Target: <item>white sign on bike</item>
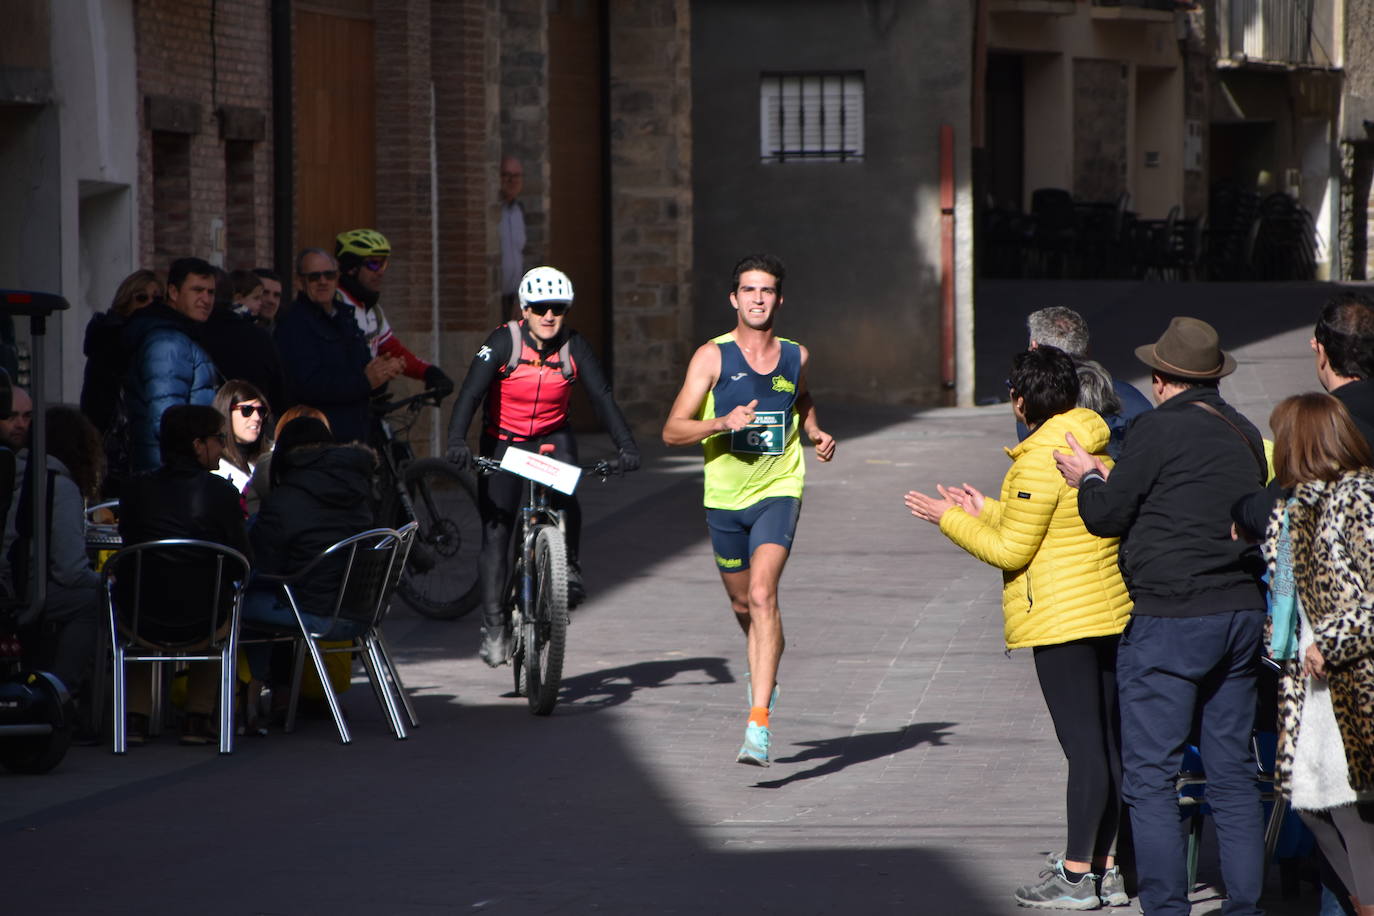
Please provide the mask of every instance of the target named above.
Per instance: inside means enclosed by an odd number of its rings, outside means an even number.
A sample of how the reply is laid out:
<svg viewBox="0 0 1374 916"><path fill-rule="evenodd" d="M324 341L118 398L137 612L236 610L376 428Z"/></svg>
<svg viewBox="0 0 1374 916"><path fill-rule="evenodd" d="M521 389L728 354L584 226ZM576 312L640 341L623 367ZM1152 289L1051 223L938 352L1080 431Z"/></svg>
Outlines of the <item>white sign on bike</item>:
<svg viewBox="0 0 1374 916"><path fill-rule="evenodd" d="M525 450L509 447L504 454L500 464L502 469L569 495L573 493L582 473L581 468L552 458Z"/></svg>

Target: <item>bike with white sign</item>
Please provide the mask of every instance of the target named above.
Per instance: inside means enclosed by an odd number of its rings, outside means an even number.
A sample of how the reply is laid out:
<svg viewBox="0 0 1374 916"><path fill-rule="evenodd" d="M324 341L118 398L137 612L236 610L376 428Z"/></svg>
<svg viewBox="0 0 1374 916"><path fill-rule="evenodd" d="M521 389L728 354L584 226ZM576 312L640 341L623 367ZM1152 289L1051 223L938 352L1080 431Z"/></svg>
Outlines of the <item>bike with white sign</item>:
<svg viewBox="0 0 1374 916"><path fill-rule="evenodd" d="M581 468L552 458L553 445L545 445L536 453L509 446L500 462L480 455L473 460L481 473L510 472L527 480L526 491L512 535L510 571L505 604L511 615L515 688L518 695L526 696L532 714L548 716L556 704L561 683L569 617L568 594L568 561L563 512L550 504L550 488L571 496L584 471L605 477L619 472L618 462L605 460Z"/></svg>

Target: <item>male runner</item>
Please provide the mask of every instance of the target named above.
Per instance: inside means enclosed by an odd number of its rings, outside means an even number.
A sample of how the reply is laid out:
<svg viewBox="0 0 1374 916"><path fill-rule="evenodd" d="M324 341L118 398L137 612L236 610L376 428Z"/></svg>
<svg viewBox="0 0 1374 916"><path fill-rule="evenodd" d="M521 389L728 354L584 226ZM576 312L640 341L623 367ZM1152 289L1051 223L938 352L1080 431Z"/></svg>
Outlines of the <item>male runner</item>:
<svg viewBox="0 0 1374 916"><path fill-rule="evenodd" d="M743 745L737 755L737 762L768 767L771 735L769 715L777 694L776 677L784 642L777 596L778 585L791 545L800 510L805 468L798 429L804 429L820 461L832 460L836 441L819 427L805 376L809 355L805 347L774 334L774 320L783 302L784 265L775 257L753 254L736 264L730 301L737 314L736 328L700 347L690 361L685 380L663 429L663 441L670 446L702 443L705 459L705 507L716 562L736 619L745 634L750 672L750 708Z"/></svg>

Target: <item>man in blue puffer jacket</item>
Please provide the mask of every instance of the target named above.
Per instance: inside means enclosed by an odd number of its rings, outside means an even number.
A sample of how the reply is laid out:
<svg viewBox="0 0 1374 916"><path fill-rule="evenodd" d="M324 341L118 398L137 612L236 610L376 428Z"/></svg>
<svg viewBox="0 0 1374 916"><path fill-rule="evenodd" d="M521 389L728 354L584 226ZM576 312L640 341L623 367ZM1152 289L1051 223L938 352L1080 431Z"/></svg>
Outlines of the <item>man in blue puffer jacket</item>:
<svg viewBox="0 0 1374 916"><path fill-rule="evenodd" d="M218 370L198 339L213 308L215 285L214 268L200 258L181 258L172 263L168 272L166 304L156 302L133 313L121 337L129 360L123 384L129 423L131 472L138 473L154 470L162 464L158 436L161 417L168 407L178 404L210 405L221 380Z"/></svg>

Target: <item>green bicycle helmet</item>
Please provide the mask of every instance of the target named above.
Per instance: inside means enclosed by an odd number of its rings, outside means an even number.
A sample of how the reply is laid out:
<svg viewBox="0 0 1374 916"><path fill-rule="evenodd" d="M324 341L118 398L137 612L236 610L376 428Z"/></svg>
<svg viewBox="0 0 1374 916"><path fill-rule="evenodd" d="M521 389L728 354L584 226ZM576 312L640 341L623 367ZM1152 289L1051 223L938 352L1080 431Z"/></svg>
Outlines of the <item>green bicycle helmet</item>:
<svg viewBox="0 0 1374 916"><path fill-rule="evenodd" d="M361 259L383 257L390 257L391 247L386 237L374 229L361 228L341 233L336 237L336 258L351 254Z"/></svg>

